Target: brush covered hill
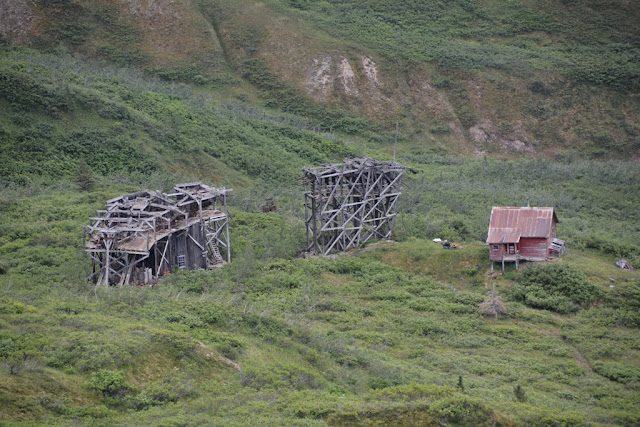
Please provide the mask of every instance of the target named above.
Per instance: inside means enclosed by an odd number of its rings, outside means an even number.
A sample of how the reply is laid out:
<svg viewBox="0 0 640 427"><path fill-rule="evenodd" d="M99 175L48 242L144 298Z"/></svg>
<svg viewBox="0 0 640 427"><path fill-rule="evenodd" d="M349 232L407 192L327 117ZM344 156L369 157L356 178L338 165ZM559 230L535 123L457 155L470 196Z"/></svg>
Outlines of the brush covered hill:
<svg viewBox="0 0 640 427"><path fill-rule="evenodd" d="M625 86L579 78L568 72L550 75L543 67L523 70L485 66L447 71L418 48L428 35L434 52L443 40L415 29L422 23L411 8L389 12L387 2L369 2L371 10L354 15L358 2L92 1L0 1L3 41L0 51L0 422L12 425L375 425L637 425L640 399L640 273L618 270L614 264L621 256L640 269L640 167L637 162L587 159L583 156L633 156L629 140L616 135L635 132L635 90L620 70L611 75ZM230 187L232 263L217 271L176 272L154 287L94 287L84 280L88 265L82 251L82 226L111 197L145 188L167 190L177 182L196 180ZM397 159L409 166L393 239L334 259L299 258L305 237L300 168L360 155L391 158L386 130L398 111L404 112ZM478 82L495 84L496 94L511 87L553 107L547 119L583 120L583 131L607 136L553 145L554 157L511 160L446 156L491 148L494 141L472 142L474 121L464 122L462 106L479 115L476 102L461 102ZM560 219L558 234L569 242L568 255L552 265L490 275L485 237L491 205L520 205L529 198L532 205L555 206ZM509 12L538 10L530 25L538 25L546 2L523 2L499 9L496 3L440 2L429 29L471 50L480 31L464 13L505 17ZM596 3L560 2L556 8L605 33L601 47L623 36L634 50L632 21L635 10L626 3ZM276 44L315 76L328 51L328 91L324 98L299 70L283 70ZM494 19L483 31L496 56L511 42L530 38L508 31L516 21ZM435 111L422 117L419 103L393 101L418 85L407 77L412 72L429 82L430 97L415 96ZM349 64L358 98L349 99L337 73L341 64ZM387 85L376 102L364 88L365 62L371 76ZM551 56L566 43L560 36L574 30L556 25L557 38L538 48ZM430 241L434 237L454 239L462 248L447 252ZM264 197L274 198L278 212L259 213ZM621 31L608 33L609 20L598 20L608 14L620 21ZM394 40L412 41L396 58ZM593 113L590 105L616 105L616 116L606 107ZM407 7L425 7L431 2L406 2ZM559 97L559 88L570 89L570 98ZM578 38L575 46L598 46ZM521 114L512 104L503 113ZM567 136L579 131L570 121ZM616 71L615 60L601 62ZM537 35L552 37L548 28Z"/></svg>
<svg viewBox="0 0 640 427"><path fill-rule="evenodd" d="M193 82L209 91L313 118L319 127L358 133L367 127L367 120L388 131L398 121L402 140L435 152L522 156L550 155L570 149L591 157L638 158L640 147L639 107L640 73L640 8L633 2L619 0L515 1L409 1L400 3L388 1L227 0L95 1L70 0L6 1L1 4L6 12L0 20L0 30L8 41L43 50L63 46L86 57L102 58L122 66L134 66L168 80Z"/></svg>
<svg viewBox="0 0 640 427"><path fill-rule="evenodd" d="M83 281L87 265L80 249L80 226L106 198L138 187L101 183L94 192L52 191L15 195L3 206L0 224L0 421L13 425L255 425L374 425L633 425L639 423L637 408L640 391L638 295L640 274L616 269L613 256L589 249L572 249L564 259L550 266L508 271L503 277L489 277L486 246L470 240L457 251L446 251L426 238L408 237L397 243L384 242L334 259L294 259L301 242L298 197L281 193L277 199L279 213L254 213L242 210L245 194L232 202L233 262L220 270L173 273L155 287L94 287ZM484 301L503 307L493 314L481 308ZM488 292L494 283L498 295Z"/></svg>

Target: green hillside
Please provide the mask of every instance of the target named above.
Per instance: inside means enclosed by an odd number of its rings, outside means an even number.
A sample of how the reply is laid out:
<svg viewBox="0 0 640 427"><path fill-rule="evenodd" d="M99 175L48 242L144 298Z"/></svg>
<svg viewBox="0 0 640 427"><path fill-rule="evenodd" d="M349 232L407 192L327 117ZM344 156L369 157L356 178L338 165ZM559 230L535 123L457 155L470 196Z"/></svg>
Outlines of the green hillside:
<svg viewBox="0 0 640 427"><path fill-rule="evenodd" d="M553 155L559 150L573 149L588 157L638 157L638 107L640 34L635 23L640 17L637 7L625 2L613 2L479 1L410 1L406 2L372 1L215 1L199 0L200 7L217 26L218 39L225 48L227 61L259 90L268 104L306 112L273 82L273 76L285 81L287 90L295 89L324 103L336 105L369 118L388 130L399 121L402 138L416 145L458 153L498 156ZM260 64L260 74L254 74L255 64Z"/></svg>
<svg viewBox="0 0 640 427"><path fill-rule="evenodd" d="M532 425L640 425L640 168L638 157L638 10L629 2L562 1L453 2L182 0L160 2L41 0L13 3L0 23L4 39L0 44L0 425ZM171 273L156 286L95 287L84 280L89 264L82 250L82 225L112 197L146 188L168 190L178 182L196 181L233 188L229 202L233 262L218 270ZM394 154L408 168L392 241L373 243L360 250L328 258L302 258L305 236L301 168L363 155L390 160ZM491 274L485 240L491 207L525 205L556 207L559 237L567 240L568 254L557 262ZM353 93L337 89L321 99L305 79L308 64L326 64L366 63L385 84L372 89L364 68L354 64ZM449 252L431 241L436 237L454 240L462 248ZM262 213L260 207L268 196L274 199L278 212ZM622 271L614 264L625 257L637 271ZM398 143L393 145L395 120L401 122ZM535 144L526 138L536 128Z"/></svg>
<svg viewBox="0 0 640 427"><path fill-rule="evenodd" d="M532 76L541 71L567 76L577 81L636 91L640 88L637 58L640 40L640 31L635 24L640 17L639 9L628 2L610 1L522 1L506 2L491 0L473 2L462 0L443 2L406 1L401 4L389 1L321 1L273 0L273 4L286 4L302 10L304 14L320 22L319 26L344 38L356 41L388 57L411 63L432 62L443 68L474 71L491 69L513 72L522 77Z"/></svg>
<svg viewBox="0 0 640 427"><path fill-rule="evenodd" d="M43 54L31 50L4 48L1 69L0 91L4 112L2 127L2 147L0 177L9 182L24 184L37 179L56 180L72 174L79 159L84 159L98 174L112 176L119 174L147 178L172 172L184 179L196 177L237 184L249 182L246 176L271 181L285 177L292 180L304 164L321 162L351 154L340 142L320 137L309 131L311 123L297 116L269 113L238 103L220 103L184 84L171 84L155 79L149 79L134 69L121 69L99 63L85 63L65 53Z"/></svg>
<svg viewBox="0 0 640 427"><path fill-rule="evenodd" d="M11 43L49 52L62 48L86 58L101 59L122 67L131 67L167 81L189 83L221 100L233 100L301 115L322 130L364 135L369 140L390 141L396 121L400 126L400 139L426 149L455 154L500 157L553 157L558 151L573 150L588 158L639 159L640 107L637 97L640 86L640 49L639 10L632 1L550 1L543 0L495 1L390 1L196 0L161 1L151 8L134 1L41 0L32 2L16 1L0 24L0 34Z"/></svg>

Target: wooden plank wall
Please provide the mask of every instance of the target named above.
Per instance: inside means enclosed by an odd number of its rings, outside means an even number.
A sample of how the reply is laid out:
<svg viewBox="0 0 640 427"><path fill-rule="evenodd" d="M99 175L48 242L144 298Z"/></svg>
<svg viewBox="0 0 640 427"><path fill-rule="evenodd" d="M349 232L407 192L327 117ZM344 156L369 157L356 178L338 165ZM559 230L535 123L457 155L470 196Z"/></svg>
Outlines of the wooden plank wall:
<svg viewBox="0 0 640 427"><path fill-rule="evenodd" d="M501 260L503 255L505 255L504 245L502 244L489 244L490 258L490 260L499 261ZM498 250L493 250L493 246L498 246Z"/></svg>
<svg viewBox="0 0 640 427"><path fill-rule="evenodd" d="M520 255L524 257L547 258L548 249L547 238L521 238L520 243Z"/></svg>

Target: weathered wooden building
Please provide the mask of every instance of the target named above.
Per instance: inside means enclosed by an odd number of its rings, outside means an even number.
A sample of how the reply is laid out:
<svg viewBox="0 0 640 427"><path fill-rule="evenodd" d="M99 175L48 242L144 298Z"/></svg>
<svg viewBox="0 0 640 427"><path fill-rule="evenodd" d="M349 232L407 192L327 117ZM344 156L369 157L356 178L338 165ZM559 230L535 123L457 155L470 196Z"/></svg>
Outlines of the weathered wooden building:
<svg viewBox="0 0 640 427"><path fill-rule="evenodd" d="M148 283L177 268L214 268L230 261L230 246L226 197L230 189L217 189L198 182L175 185L173 194L164 194L160 192L144 191L118 197L106 202L106 209L99 210L84 229L85 249L92 261L92 269L88 278L97 285L106 284Z"/></svg>
<svg viewBox="0 0 640 427"><path fill-rule="evenodd" d="M554 256L561 256L564 252L564 241L556 239L556 225L559 221L552 207L493 207L492 209L487 241L489 247L490 261L495 262L501 262L504 270L504 262L515 262L517 267L519 261L545 261Z"/></svg>
<svg viewBox="0 0 640 427"><path fill-rule="evenodd" d="M384 162L365 157L346 160L342 163L304 169L305 199L305 220L307 236L307 253L324 256L333 251L343 251L360 246L372 239L386 239L390 237L393 229L397 205L401 192L403 175L406 167L394 162Z"/></svg>

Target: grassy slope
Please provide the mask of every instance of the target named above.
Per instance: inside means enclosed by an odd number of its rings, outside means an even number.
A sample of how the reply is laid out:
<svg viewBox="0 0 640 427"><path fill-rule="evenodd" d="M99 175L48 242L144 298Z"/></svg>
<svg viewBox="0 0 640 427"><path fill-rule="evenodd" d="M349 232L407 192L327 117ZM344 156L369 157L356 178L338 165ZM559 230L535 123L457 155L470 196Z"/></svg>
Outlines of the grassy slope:
<svg viewBox="0 0 640 427"><path fill-rule="evenodd" d="M394 245L380 244L358 254L334 259L291 260L287 243L261 239L264 234L296 231L285 212L280 216L246 213L233 208L233 240L243 248L231 265L214 272L197 272L171 276L156 288L91 289L81 281L81 254L77 247L78 228L100 200L125 188L113 188L85 195L66 192L13 201L11 209L3 209L2 230L22 234L23 238L1 246L0 252L10 268L0 277L2 321L1 335L3 363L0 399L4 402L0 420L68 423L71 419L122 424L244 423L261 419L269 423L333 424L401 419L411 423L457 422L463 424L490 424L494 418L538 423L544 420L573 423L631 424L637 421L639 366L636 328L621 327L630 317L615 295L638 284L624 283L621 278L640 278L639 274L615 271L598 255L573 251L561 262L581 266L596 280L609 273L619 278L604 304L571 316L527 308L509 298L509 286L519 275L512 271L495 280L507 303L509 315L501 320L484 319L476 310L491 280L486 275L486 247L470 241L458 251L445 251L429 241L416 239ZM124 373L128 385L121 395L109 398L87 389L89 379L99 368ZM526 391L526 402L515 402L512 388L519 383ZM30 225L48 211L47 227ZM233 360L242 367L239 373L219 356ZM268 255L268 249L275 244L284 252ZM25 370L10 375L10 362ZM456 389L459 375L465 390Z"/></svg>
<svg viewBox="0 0 640 427"><path fill-rule="evenodd" d="M428 169L417 162L404 195L397 233L404 243L377 245L360 253L331 260L293 258L303 239L299 190L269 186L237 190L232 201L233 263L222 270L172 275L157 288L92 289L83 282L79 231L86 218L108 198L134 188L102 181L93 193L35 189L33 198L5 191L0 225L0 263L2 380L2 420L65 424L74 419L84 423L149 424L242 424L259 420L272 424L332 424L378 422L489 424L503 421L614 424L636 424L640 374L636 300L638 273L625 273L612 266L616 255L574 249L589 242L569 220L560 224L559 235L571 232L569 255L560 262L579 267L606 292L604 301L577 314L561 315L526 307L512 299L510 285L520 276L510 268L505 276L493 279L487 276L486 248L472 237L485 231L474 218L487 217L486 198L523 197L529 192L519 184L505 195L495 191L515 177L497 175L492 186L473 200L468 194L479 192L467 182L468 171L483 164L458 160L454 174L450 159L431 156ZM631 168L626 182L623 168L608 178L592 163L580 170L592 170L595 194L614 193L619 185L633 185L638 175ZM88 388L93 373L100 369L123 373L127 382L118 396L104 396ZM506 302L509 316L498 320L482 318L477 307L494 281ZM466 233L469 239L459 251L445 251L425 238ZM580 197L572 198L572 181L548 187L567 203L558 210L562 221ZM276 196L278 214L253 214L263 194ZM595 210L582 212L582 225L599 224L609 214ZM464 203L468 215L448 213L450 199ZM550 170L542 167L528 178L543 184ZM623 235L624 219L611 223L611 236ZM526 402L516 401L513 390L519 384L526 392ZM547 164L554 169L583 167L579 163ZM638 200L632 199L633 207L619 206L621 214L632 215ZM240 373L219 356L238 362ZM491 170L506 163L490 161L487 168ZM10 375L12 365L23 371ZM464 391L456 387L461 375ZM610 290L609 277L618 279Z"/></svg>
<svg viewBox="0 0 640 427"><path fill-rule="evenodd" d="M219 104L207 95L197 94L187 85L177 85L146 78L135 70L114 68L98 63L83 63L65 54L40 54L30 50L4 49L1 63L0 100L8 114L2 116L2 171L0 175L5 181L24 184L39 176L44 179L60 179L73 173L78 159L83 158L98 174L107 175L115 174L164 177L172 174L186 180L198 176L222 184L247 184L247 176L272 181L277 178L294 178L297 174L296 167L342 157L352 152L331 136L322 138L306 130L312 125L300 117L284 114L268 114L242 104Z"/></svg>
<svg viewBox="0 0 640 427"><path fill-rule="evenodd" d="M421 62L434 61L441 66L468 69L500 69L526 75L526 71L549 71L567 74L594 83L601 83L622 88L638 88L636 55L640 38L637 26L633 25L640 16L638 10L630 4L611 1L550 2L545 0L505 2L490 0L471 3L463 0L444 3L416 1L406 2L399 6L389 1L349 1L305 2L273 0L275 4L289 4L316 20L328 31L362 43L394 59Z"/></svg>

